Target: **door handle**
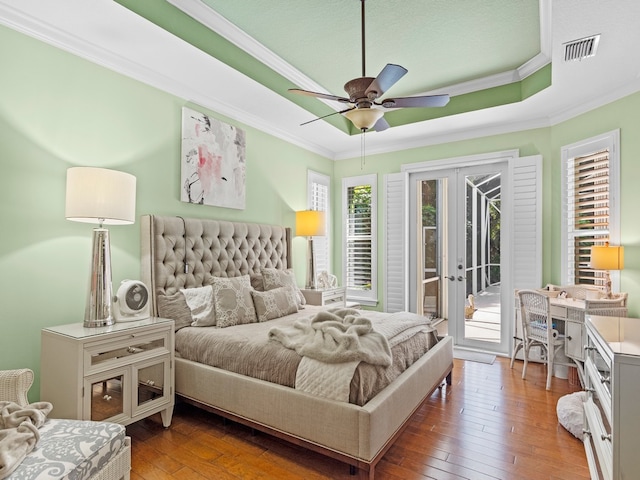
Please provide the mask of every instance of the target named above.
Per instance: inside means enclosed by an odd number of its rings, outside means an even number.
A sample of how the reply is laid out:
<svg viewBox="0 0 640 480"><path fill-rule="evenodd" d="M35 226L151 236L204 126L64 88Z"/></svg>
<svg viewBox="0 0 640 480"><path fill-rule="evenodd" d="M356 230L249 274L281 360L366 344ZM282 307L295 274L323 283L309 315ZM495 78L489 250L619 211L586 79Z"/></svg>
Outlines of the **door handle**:
<svg viewBox="0 0 640 480"><path fill-rule="evenodd" d="M452 276L446 276L443 278L449 279L451 281L455 281L455 276L451 275Z"/></svg>
<svg viewBox="0 0 640 480"><path fill-rule="evenodd" d="M464 281L466 278L467 277L459 276L457 277L458 281Z"/></svg>

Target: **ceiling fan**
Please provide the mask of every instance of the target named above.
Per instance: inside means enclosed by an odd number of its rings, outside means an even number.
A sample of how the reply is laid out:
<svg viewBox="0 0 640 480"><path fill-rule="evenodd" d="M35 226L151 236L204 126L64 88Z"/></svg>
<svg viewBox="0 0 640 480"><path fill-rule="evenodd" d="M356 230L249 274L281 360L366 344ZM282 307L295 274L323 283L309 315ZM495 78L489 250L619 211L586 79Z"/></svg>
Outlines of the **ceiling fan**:
<svg viewBox="0 0 640 480"><path fill-rule="evenodd" d="M365 61L365 0L360 0L361 4L362 63L362 77L352 79L345 84L344 88L349 98L334 95L314 92L295 88L289 90L290 92L339 102L350 105L350 107L312 120L301 124L303 125L337 114L344 114L359 129L363 132L372 128L377 131L383 131L390 127L385 119L383 110L375 107L380 107L384 109L424 107L444 107L449 101L449 94L408 97L387 98L383 100L378 100L383 94L408 72L404 67L394 64L387 64L376 78L366 76Z"/></svg>

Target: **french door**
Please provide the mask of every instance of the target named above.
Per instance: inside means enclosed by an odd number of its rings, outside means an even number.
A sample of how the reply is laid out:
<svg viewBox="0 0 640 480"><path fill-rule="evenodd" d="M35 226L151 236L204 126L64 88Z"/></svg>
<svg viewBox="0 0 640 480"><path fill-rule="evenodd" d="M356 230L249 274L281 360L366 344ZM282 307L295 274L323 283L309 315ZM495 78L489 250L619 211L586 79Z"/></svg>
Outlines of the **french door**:
<svg viewBox="0 0 640 480"><path fill-rule="evenodd" d="M448 334L453 336L455 345L499 353L508 353L509 322L512 317L501 309L503 291L501 287L504 265L501 254L505 236L501 229L503 179L507 178L507 162L500 162L410 173L409 178L409 220L410 258L417 258L409 264L409 304L425 315L447 321Z"/></svg>

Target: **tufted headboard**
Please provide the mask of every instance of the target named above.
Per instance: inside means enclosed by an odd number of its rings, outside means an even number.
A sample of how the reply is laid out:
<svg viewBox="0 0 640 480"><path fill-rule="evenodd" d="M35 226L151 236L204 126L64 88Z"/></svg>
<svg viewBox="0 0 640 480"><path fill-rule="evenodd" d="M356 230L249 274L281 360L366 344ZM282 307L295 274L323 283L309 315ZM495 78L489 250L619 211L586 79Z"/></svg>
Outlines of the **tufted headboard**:
<svg viewBox="0 0 640 480"><path fill-rule="evenodd" d="M150 289L152 314L157 315L157 305L156 300L158 295L170 295L181 289L204 286L212 283L212 277L232 277L249 274L259 274L261 267L283 269L291 268L291 228L269 225L166 216L144 215L141 219L141 279Z"/></svg>

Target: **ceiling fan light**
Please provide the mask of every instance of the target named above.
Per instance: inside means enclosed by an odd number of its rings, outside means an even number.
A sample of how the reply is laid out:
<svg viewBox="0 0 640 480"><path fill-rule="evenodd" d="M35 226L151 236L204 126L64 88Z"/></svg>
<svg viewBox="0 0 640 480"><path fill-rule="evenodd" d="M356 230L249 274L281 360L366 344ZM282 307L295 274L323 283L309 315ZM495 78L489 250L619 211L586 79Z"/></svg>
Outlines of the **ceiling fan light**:
<svg viewBox="0 0 640 480"><path fill-rule="evenodd" d="M380 110L369 108L359 109L354 109L349 111L344 114L359 130L367 130L373 127L379 119L383 116L383 112Z"/></svg>

